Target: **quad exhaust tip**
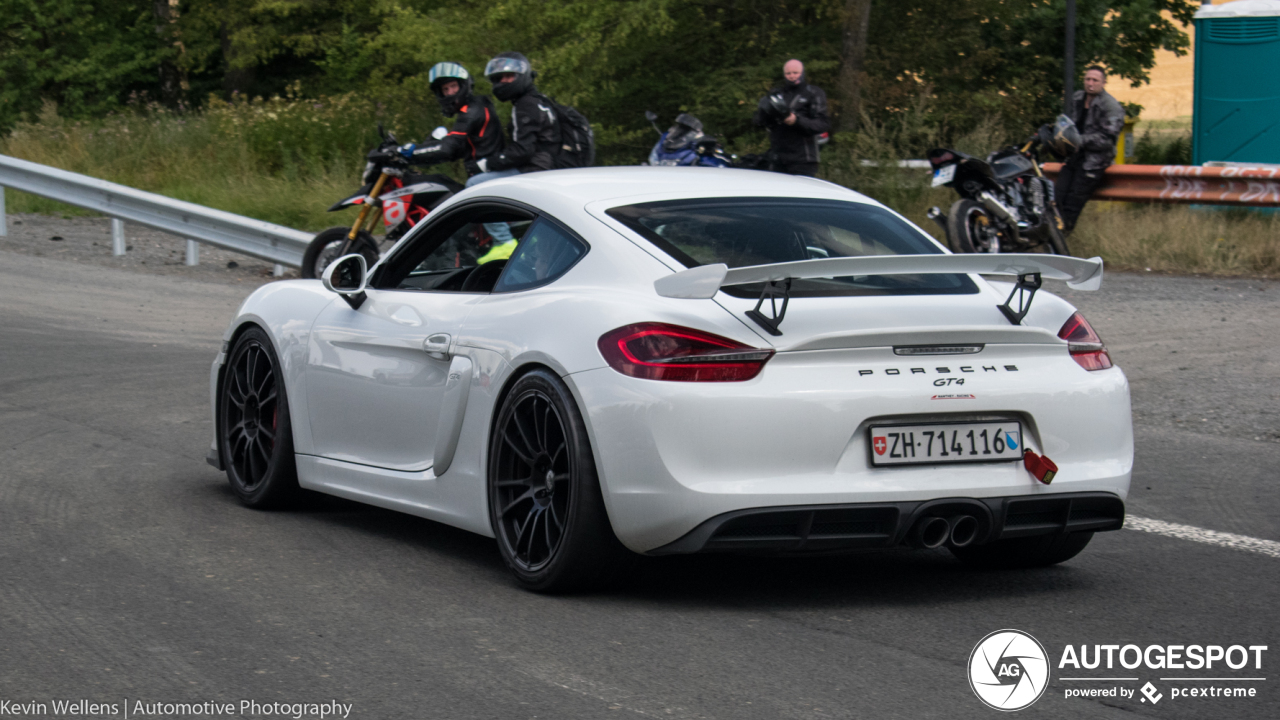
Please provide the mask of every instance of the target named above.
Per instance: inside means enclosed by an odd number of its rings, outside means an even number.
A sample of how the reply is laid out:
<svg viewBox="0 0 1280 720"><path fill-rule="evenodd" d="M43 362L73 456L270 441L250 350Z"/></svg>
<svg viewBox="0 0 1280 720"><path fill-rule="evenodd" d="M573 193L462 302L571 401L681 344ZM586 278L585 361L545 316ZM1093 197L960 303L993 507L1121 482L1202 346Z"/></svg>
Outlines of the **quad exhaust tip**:
<svg viewBox="0 0 1280 720"><path fill-rule="evenodd" d="M912 534L912 544L924 549L933 549L939 547L947 541L950 535L950 526L946 519L934 516L923 518L915 524Z"/></svg>
<svg viewBox="0 0 1280 720"><path fill-rule="evenodd" d="M958 548L967 546L976 539L978 531L978 522L973 516L967 515L952 516L948 521L950 531L949 540L951 545Z"/></svg>
<svg viewBox="0 0 1280 720"><path fill-rule="evenodd" d="M970 515L957 515L946 518L935 516L924 517L917 521L911 532L910 541L913 546L925 549L934 549L948 543L953 547L964 547L970 545L977 537L979 526L977 519Z"/></svg>

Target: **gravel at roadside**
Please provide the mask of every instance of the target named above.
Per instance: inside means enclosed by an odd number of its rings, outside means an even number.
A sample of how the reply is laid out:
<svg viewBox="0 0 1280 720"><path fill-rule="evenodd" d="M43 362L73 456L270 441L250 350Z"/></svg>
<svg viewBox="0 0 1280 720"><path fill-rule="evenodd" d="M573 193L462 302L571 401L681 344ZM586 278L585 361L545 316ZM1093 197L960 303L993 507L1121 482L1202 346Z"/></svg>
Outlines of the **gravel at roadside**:
<svg viewBox="0 0 1280 720"><path fill-rule="evenodd" d="M34 214L14 214L7 217L8 236L0 237L0 250L159 275L180 276L207 282L258 284L272 280L273 263L204 244L200 245L199 265L185 266L186 239L135 224L125 223L127 253L120 257L112 256L111 219L103 217L64 217ZM297 269L285 268L285 278L298 277Z"/></svg>

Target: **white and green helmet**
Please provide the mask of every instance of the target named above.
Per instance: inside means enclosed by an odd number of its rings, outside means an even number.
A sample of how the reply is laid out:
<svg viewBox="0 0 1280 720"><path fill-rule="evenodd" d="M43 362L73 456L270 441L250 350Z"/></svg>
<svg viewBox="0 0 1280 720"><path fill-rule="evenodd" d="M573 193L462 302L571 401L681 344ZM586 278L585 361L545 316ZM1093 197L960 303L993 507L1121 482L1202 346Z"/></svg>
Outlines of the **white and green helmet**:
<svg viewBox="0 0 1280 720"><path fill-rule="evenodd" d="M440 62L431 67L428 74L428 78L430 87L440 103L443 112L447 115L452 115L458 112L459 108L469 102L473 85L473 81L469 73L461 64L453 62ZM456 81L460 84L459 93L449 97L443 95L441 88L444 83L451 80Z"/></svg>

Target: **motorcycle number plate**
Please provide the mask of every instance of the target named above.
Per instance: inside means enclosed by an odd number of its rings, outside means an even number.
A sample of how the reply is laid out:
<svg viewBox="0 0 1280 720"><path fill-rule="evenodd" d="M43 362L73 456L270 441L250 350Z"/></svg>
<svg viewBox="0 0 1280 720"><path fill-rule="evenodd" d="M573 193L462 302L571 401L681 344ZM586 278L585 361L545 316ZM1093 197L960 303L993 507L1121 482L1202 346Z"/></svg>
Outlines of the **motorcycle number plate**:
<svg viewBox="0 0 1280 720"><path fill-rule="evenodd" d="M932 181L932 186L937 187L952 182L955 176L956 168L956 164L950 164L939 169L935 172Z"/></svg>

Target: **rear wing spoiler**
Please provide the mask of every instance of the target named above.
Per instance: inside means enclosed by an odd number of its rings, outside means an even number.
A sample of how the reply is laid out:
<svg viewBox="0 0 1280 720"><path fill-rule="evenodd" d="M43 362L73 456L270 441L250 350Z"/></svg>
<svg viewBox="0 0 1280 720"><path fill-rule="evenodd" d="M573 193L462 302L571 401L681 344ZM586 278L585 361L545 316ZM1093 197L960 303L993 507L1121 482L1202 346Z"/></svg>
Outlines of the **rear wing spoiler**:
<svg viewBox="0 0 1280 720"><path fill-rule="evenodd" d="M1103 273L1103 260L1099 257L1087 259L1044 254L934 254L868 256L807 260L730 269L723 263L695 267L656 280L653 284L658 295L671 298L711 299L721 287L753 283L765 283L759 302L747 315L774 335L782 335L778 327L786 311L791 281L797 279L881 275L941 274L981 274L1017 276L1016 285L1005 304L998 306L1013 325L1018 325L1029 309L1032 296L1040 288L1043 278L1065 281L1073 289L1091 291L1100 289ZM765 316L760 312L765 300L769 300L772 316ZM1016 294L1020 303L1016 311L1010 306Z"/></svg>

